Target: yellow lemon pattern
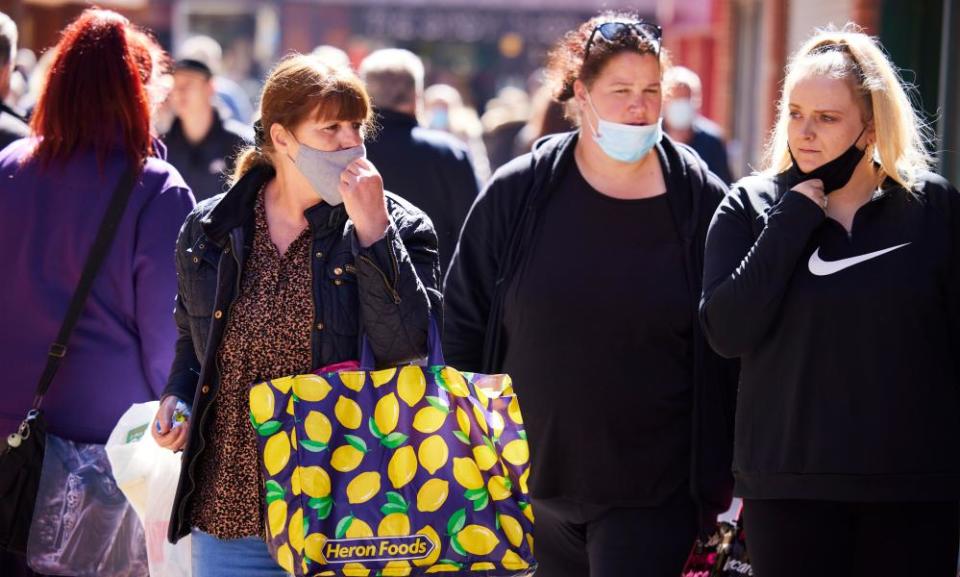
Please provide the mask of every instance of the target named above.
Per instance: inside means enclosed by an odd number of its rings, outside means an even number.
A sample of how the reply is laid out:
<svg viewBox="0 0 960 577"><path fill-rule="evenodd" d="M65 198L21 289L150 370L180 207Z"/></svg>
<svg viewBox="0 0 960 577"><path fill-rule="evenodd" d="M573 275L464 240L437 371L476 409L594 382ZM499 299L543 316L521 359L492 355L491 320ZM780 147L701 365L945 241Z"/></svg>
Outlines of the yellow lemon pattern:
<svg viewBox="0 0 960 577"><path fill-rule="evenodd" d="M418 450L418 454L420 465L432 475L438 470L446 464L449 454L449 448L441 435L432 435L424 440L421 444Z"/></svg>
<svg viewBox="0 0 960 577"><path fill-rule="evenodd" d="M381 478L378 472L373 471L362 473L355 477L349 484L346 492L349 504L359 504L367 502L371 499L380 491L381 485Z"/></svg>
<svg viewBox="0 0 960 577"><path fill-rule="evenodd" d="M422 485L417 494L417 507L420 512L431 512L436 511L442 507L448 497L449 491L449 482L443 479L432 478Z"/></svg>
<svg viewBox="0 0 960 577"><path fill-rule="evenodd" d="M286 433L282 432L278 432L270 437L265 444L263 451L263 459L266 470L272 476L277 474L285 468L290 459L291 447L290 440Z"/></svg>
<svg viewBox="0 0 960 577"><path fill-rule="evenodd" d="M408 445L395 451L388 464L388 477L394 489L400 489L409 483L414 477L416 473L418 465L417 457L412 447Z"/></svg>
<svg viewBox="0 0 960 577"><path fill-rule="evenodd" d="M381 575L385 577L445 573L492 575L533 570L533 507L529 504L530 456L518 402L508 376L464 373L450 367L407 366L369 372L355 370L283 377L252 385L249 391L249 416L260 446L265 496L264 523L270 551L282 569L298 577L309 575ZM356 552L382 542L401 552L403 543L430 546L420 555L393 553L370 557ZM348 544L355 547L354 556L328 564L326 554Z"/></svg>
<svg viewBox="0 0 960 577"><path fill-rule="evenodd" d="M293 392L296 398L302 401L313 402L323 401L332 389L331 385L322 377L315 375L299 375L294 378L292 385Z"/></svg>
<svg viewBox="0 0 960 577"><path fill-rule="evenodd" d="M355 470L361 463L366 452L364 444L364 449L360 449L356 446L352 444L346 444L335 449L332 455L330 462L331 467L336 470L342 472L349 472Z"/></svg>
<svg viewBox="0 0 960 577"><path fill-rule="evenodd" d="M332 429L331 424L327 416L318 411L310 411L307 416L304 423L304 429L309 439L323 443L328 443L331 435Z"/></svg>
<svg viewBox="0 0 960 577"><path fill-rule="evenodd" d="M408 366L401 369L397 387L399 396L409 407L413 407L421 400L425 393L426 387L426 380L423 372L420 367L412 366Z"/></svg>
<svg viewBox="0 0 960 577"><path fill-rule="evenodd" d="M341 395L338 400L334 408L334 412L337 419L342 426L349 429L357 429L361 426L363 413L357 402L345 396Z"/></svg>
<svg viewBox="0 0 960 577"><path fill-rule="evenodd" d="M255 426L266 422L272 419L274 415L275 405L275 397L269 385L264 382L251 388L249 395L249 404L251 413Z"/></svg>
<svg viewBox="0 0 960 577"><path fill-rule="evenodd" d="M413 421L413 428L422 433L428 434L436 432L444 423L448 414L449 413L432 406L420 409L416 414Z"/></svg>

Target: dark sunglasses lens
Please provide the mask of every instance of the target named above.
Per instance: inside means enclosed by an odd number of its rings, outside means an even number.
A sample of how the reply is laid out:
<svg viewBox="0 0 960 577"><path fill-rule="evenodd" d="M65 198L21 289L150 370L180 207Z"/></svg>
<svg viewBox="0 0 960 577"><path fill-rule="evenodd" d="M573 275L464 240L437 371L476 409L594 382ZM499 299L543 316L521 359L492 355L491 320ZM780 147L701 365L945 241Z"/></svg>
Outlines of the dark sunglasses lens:
<svg viewBox="0 0 960 577"><path fill-rule="evenodd" d="M655 44L659 47L661 36L660 28L655 25L645 22L628 23L624 22L609 22L600 25L597 30L604 39L609 42L616 42L621 40L627 36L633 34L644 37Z"/></svg>
<svg viewBox="0 0 960 577"><path fill-rule="evenodd" d="M604 39L610 42L615 42L621 39L625 36L630 33L630 28L628 24L617 22L611 22L602 24L598 27L598 31Z"/></svg>
<svg viewBox="0 0 960 577"><path fill-rule="evenodd" d="M640 27L645 34L652 40L659 42L661 38L661 30L658 26L648 23L641 23Z"/></svg>

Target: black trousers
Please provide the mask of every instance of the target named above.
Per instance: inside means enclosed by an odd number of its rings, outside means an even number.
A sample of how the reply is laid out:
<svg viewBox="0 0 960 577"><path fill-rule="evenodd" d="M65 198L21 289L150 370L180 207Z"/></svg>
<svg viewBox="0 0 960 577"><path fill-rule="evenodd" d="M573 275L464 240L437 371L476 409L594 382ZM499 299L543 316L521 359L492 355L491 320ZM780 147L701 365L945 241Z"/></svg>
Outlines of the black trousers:
<svg viewBox="0 0 960 577"><path fill-rule="evenodd" d="M536 577L678 577L693 545L698 530L698 517L697 508L689 496L681 495L662 506L645 508L614 508L581 504L564 500L533 500L535 518L534 537L534 552L539 564Z"/></svg>
<svg viewBox="0 0 960 577"><path fill-rule="evenodd" d="M16 555L0 551L0 577L43 577L29 569L24 558Z"/></svg>
<svg viewBox="0 0 960 577"><path fill-rule="evenodd" d="M957 502L881 503L857 503L791 500L745 500L742 514L747 545L755 577L957 577L958 545L960 541L960 509Z"/></svg>

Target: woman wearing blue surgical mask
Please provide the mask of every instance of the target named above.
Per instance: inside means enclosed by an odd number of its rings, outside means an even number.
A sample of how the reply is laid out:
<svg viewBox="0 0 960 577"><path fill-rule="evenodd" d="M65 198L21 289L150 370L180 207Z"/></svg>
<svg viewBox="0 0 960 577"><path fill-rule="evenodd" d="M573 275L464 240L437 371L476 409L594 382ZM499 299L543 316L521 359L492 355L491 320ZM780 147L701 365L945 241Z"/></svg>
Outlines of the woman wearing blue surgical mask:
<svg viewBox="0 0 960 577"><path fill-rule="evenodd" d="M393 365L424 356L430 315L440 313L437 239L429 219L414 206L386 192L376 168L364 158L363 136L371 129L372 107L363 85L350 69L334 67L313 56L292 55L279 62L264 84L255 146L241 152L230 190L200 204L183 225L176 248L179 287L175 315L179 330L176 355L153 433L161 447L186 451L169 531L171 541L192 534L193 574L197 577L279 576L285 573L272 559L262 537L265 527L255 431L249 424L248 387L252 383L282 375L308 373L329 365L358 360L360 335L366 335L379 365ZM172 419L179 403L193 409L183 424Z"/></svg>
<svg viewBox="0 0 960 577"><path fill-rule="evenodd" d="M948 181L930 171L923 129L894 66L875 40L850 26L816 32L790 60L765 172L742 179L717 211L708 234L701 315L710 343L724 356L742 358L734 464L737 496L742 497L748 548L757 577L956 576L960 468L960 195Z"/></svg>
<svg viewBox="0 0 960 577"><path fill-rule="evenodd" d="M697 321L703 248L708 222L727 189L689 148L672 142L661 130L661 78L666 62L658 27L629 14L606 13L569 32L552 53L550 68L556 99L567 104L579 130L542 139L532 151L501 168L472 207L446 279L445 351L455 365L469 370L510 373L522 404L533 466L529 481L536 521L534 538L540 576L678 576L702 521L708 523L728 505L732 481L729 474L736 367L709 351Z"/></svg>

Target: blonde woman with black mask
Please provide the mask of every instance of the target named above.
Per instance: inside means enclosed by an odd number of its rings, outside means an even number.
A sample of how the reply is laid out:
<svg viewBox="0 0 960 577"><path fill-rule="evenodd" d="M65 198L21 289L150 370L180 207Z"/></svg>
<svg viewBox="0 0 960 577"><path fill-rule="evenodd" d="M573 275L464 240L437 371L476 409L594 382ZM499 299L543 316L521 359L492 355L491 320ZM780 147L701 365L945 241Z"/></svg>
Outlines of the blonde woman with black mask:
<svg viewBox="0 0 960 577"><path fill-rule="evenodd" d="M960 195L945 179L929 172L922 127L894 68L877 42L849 25L842 30L817 32L790 60L766 172L742 179L716 212L707 237L701 319L710 342L722 355L742 358L742 371L736 418L734 461L735 493L743 498L748 545L757 577L922 575L928 577L956 576L960 487L960 375L956 358L960 326Z"/></svg>

